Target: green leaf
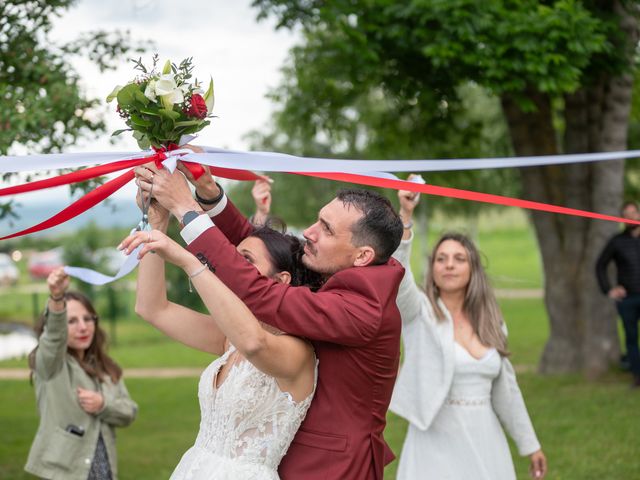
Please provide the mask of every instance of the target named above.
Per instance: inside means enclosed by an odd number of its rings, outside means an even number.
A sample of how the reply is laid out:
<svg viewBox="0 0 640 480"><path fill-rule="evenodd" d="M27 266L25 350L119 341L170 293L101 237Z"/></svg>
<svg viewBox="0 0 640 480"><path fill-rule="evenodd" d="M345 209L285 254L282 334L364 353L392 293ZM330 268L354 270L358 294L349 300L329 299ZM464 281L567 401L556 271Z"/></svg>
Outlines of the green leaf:
<svg viewBox="0 0 640 480"><path fill-rule="evenodd" d="M145 150L149 149L151 147L151 143L147 137L148 136L143 136L142 138L137 140L137 143L140 149Z"/></svg>
<svg viewBox="0 0 640 480"><path fill-rule="evenodd" d="M180 118L180 113L170 109L161 108L160 110L159 108L159 114L164 118L171 119L169 120L174 121Z"/></svg>
<svg viewBox="0 0 640 480"><path fill-rule="evenodd" d="M130 118L133 124L144 127L148 127L152 126L154 122L145 119L134 113L132 113Z"/></svg>
<svg viewBox="0 0 640 480"><path fill-rule="evenodd" d="M150 102L150 100L145 96L143 90L140 88L145 88L141 86L138 90L134 91L134 96L136 101L143 104L146 107Z"/></svg>
<svg viewBox="0 0 640 480"><path fill-rule="evenodd" d="M120 90L117 94L117 99L118 103L121 108L125 108L135 106L135 92L139 90L137 84L128 84Z"/></svg>
<svg viewBox="0 0 640 480"><path fill-rule="evenodd" d="M113 99L117 97L118 93L122 88L122 86L118 84L106 98L107 103L110 103Z"/></svg>
<svg viewBox="0 0 640 480"><path fill-rule="evenodd" d="M175 122L175 126L178 127L187 126L200 125L202 122L202 120L189 120L187 121L181 121Z"/></svg>
<svg viewBox="0 0 640 480"><path fill-rule="evenodd" d="M146 108L140 109L140 112L148 115L155 116L160 116L159 110L157 107L154 109L150 108Z"/></svg>
<svg viewBox="0 0 640 480"><path fill-rule="evenodd" d="M127 129L120 129L113 132L111 136L115 136L119 135L124 132L130 131L133 130L129 128Z"/></svg>

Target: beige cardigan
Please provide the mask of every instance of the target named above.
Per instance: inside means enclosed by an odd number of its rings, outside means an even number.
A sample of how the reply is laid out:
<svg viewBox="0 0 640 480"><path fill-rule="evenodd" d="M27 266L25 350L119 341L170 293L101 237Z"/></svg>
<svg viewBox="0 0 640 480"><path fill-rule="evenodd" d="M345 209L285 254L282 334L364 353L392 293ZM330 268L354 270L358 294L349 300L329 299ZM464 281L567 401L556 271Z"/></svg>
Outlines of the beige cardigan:
<svg viewBox="0 0 640 480"><path fill-rule="evenodd" d="M37 405L40 416L40 423L24 470L45 479L87 480L99 436L101 432L108 453L113 479L117 480L117 460L114 426L126 426L134 420L138 405L130 398L122 379L114 385L107 376L102 383L96 381L84 371L74 357L67 353L67 310L59 313L48 312L44 331L39 340L34 378ZM105 403L103 409L95 415L87 414L78 404L76 387L98 391L103 394ZM84 428L83 437L64 431L69 424Z"/></svg>
<svg viewBox="0 0 640 480"><path fill-rule="evenodd" d="M390 410L406 419L421 430L427 430L445 401L453 380L454 360L454 339L451 316L440 300L439 304L446 316L446 321L439 322L427 297L417 286L414 280L410 265L410 258L412 235L411 239L402 241L394 256L405 267L405 275L399 289L397 304L401 314L403 327L404 359L394 390L390 406ZM493 382L491 397L492 406L503 427L513 439L521 455L530 455L541 448L538 441L516 380L514 369L507 358L502 357L502 363L499 375Z"/></svg>

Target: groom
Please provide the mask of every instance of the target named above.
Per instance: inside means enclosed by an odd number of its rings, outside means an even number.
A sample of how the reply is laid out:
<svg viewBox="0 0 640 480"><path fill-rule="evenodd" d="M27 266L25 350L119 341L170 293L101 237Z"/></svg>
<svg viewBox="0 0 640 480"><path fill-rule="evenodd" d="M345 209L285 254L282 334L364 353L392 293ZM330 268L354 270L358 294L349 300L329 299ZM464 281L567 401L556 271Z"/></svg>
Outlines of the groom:
<svg viewBox="0 0 640 480"><path fill-rule="evenodd" d="M279 284L259 274L233 247L254 229L230 201L208 173L195 180L186 168L179 166L184 175L147 165L135 170L142 189L149 191L153 182L153 196L184 225L181 235L194 255L213 270L246 304L259 319L288 333L310 339L319 360L318 384L315 397L304 421L279 468L280 476L286 480L355 479L382 480L384 466L395 458L383 438L387 410L398 369L401 322L396 305L396 296L404 270L391 256L399 244L403 231L402 223L388 200L376 193L364 190L344 190L320 210L317 221L302 233L306 239L303 261L307 267L324 275L327 281L319 291L313 293L307 288ZM192 197L185 176L195 185L197 203Z"/></svg>

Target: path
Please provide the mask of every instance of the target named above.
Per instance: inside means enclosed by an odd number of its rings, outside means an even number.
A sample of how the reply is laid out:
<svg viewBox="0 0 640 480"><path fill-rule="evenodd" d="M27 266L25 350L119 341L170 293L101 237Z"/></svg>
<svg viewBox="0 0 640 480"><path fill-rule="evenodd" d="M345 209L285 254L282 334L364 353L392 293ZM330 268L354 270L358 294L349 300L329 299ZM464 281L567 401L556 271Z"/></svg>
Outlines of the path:
<svg viewBox="0 0 640 480"><path fill-rule="evenodd" d="M130 368L124 369L124 373L127 380L133 378L137 379L144 378L186 378L199 377L205 366L201 368L197 367L165 368ZM22 368L0 368L0 380L22 380L29 379L29 370ZM531 373L536 371L536 365L519 364L514 366L517 373Z"/></svg>

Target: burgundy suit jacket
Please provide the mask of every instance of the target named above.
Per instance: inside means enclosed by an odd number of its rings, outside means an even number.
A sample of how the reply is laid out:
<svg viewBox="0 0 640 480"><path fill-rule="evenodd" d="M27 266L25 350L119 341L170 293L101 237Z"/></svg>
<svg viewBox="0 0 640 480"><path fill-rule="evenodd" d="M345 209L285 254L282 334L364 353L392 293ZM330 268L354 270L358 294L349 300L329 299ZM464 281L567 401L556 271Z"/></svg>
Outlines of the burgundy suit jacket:
<svg viewBox="0 0 640 480"><path fill-rule="evenodd" d="M319 361L318 383L314 399L303 422L279 468L280 476L285 480L363 479L382 480L384 466L395 458L383 437L387 411L399 366L401 324L400 315L396 305L396 295L405 269L393 259L384 265L348 268L331 276L321 289L315 293L307 288L284 285L259 275L256 269L237 253L232 243L236 245L254 229L230 201L223 211L213 218L216 226L208 229L191 242L187 249L211 268L222 281L242 299L258 319L288 333L309 339L312 343Z"/></svg>

